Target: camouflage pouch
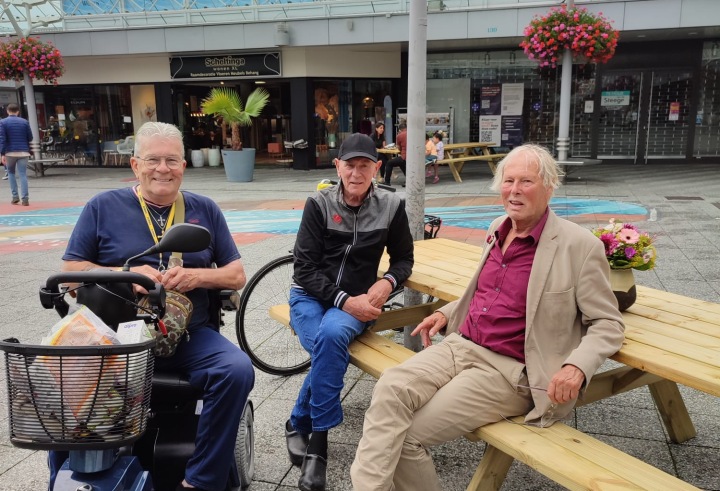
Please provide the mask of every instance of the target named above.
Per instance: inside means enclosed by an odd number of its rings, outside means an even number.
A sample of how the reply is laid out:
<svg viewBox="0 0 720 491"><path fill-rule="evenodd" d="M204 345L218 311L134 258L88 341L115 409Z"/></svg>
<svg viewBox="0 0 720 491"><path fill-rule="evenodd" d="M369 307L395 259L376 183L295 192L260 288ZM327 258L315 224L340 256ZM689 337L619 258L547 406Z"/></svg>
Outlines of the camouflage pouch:
<svg viewBox="0 0 720 491"><path fill-rule="evenodd" d="M193 312L193 305L186 295L171 290L166 292L166 312L163 321L166 327L168 334L167 338L164 338L161 332L153 330L153 335L156 341L156 345L154 349L155 356L162 357L170 357L174 355L177 348L183 337L189 338L187 331ZM143 299L141 305L146 307L147 299Z"/></svg>

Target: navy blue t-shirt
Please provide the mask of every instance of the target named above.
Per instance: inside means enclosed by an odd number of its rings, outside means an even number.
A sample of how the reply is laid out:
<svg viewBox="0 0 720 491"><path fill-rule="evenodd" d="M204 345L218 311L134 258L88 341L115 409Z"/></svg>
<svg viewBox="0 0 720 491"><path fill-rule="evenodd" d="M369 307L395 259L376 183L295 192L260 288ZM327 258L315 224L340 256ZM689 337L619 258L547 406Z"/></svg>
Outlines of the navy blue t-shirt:
<svg viewBox="0 0 720 491"><path fill-rule="evenodd" d="M123 265L127 259L148 249L154 242L138 199L132 187L100 193L92 198L84 207L69 241L67 249L62 259L72 261L87 261L106 267L118 267ZM221 210L211 199L189 192L183 191L185 202L185 222L203 226L210 231L212 238L210 247L200 253L184 253L182 257L184 268L210 268L213 262L222 267L241 258ZM194 307L189 330L209 324L209 300L207 289L196 289L186 293ZM149 265L157 269L159 265L159 253L132 261L131 266ZM163 263L166 267L171 254L163 254ZM153 222L157 236L161 234L159 227Z"/></svg>

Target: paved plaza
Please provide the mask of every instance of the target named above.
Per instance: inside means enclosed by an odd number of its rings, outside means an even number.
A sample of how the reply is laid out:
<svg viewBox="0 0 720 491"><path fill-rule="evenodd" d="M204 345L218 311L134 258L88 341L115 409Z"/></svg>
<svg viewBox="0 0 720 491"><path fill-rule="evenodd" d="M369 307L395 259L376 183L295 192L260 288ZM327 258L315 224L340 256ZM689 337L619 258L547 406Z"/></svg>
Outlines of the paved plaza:
<svg viewBox="0 0 720 491"><path fill-rule="evenodd" d="M599 165L574 173L557 192L552 205L555 212L587 227L596 227L614 216L657 235L658 265L653 271L634 273L638 284L720 304L720 166L707 164L655 165L640 166ZM28 343L36 343L58 319L54 312L41 309L37 287L50 274L58 270L67 240L84 202L101 191L134 185L130 169L52 168L43 179L30 178L30 207L11 206L8 181L0 181L0 337L15 336ZM720 403L718 398L681 386L681 391L699 436L680 445L670 442L646 386L642 388L577 409L570 424L590 435L702 489L720 491ZM187 169L182 189L210 196L220 205L226 215L249 277L263 265L292 248L304 201L320 179L336 176L333 169L306 172L266 168L256 169L253 183L227 183L222 168ZM288 462L282 427L289 415L304 375L284 378L257 372L256 386L251 395L255 405L256 471L251 491L295 490L300 471ZM492 175L486 166L466 166L462 183L454 183L447 167L442 167L440 183L426 186L426 208L445 220L439 236L479 245L483 244L488 222L501 212L502 205L489 187ZM361 433L364 413L368 408L375 380L352 366L346 374L343 395L344 423L330 432L329 491L350 490L349 471ZM14 448L8 439L5 374L0 370L0 491L38 491L47 487L46 453ZM433 449L433 454L445 491L465 490L481 458L484 445L460 439ZM527 466L515 462L502 489L507 490L546 490L563 489ZM233 324L224 328L224 334L236 342ZM394 183L403 192L401 175ZM602 370L616 366L608 361Z"/></svg>

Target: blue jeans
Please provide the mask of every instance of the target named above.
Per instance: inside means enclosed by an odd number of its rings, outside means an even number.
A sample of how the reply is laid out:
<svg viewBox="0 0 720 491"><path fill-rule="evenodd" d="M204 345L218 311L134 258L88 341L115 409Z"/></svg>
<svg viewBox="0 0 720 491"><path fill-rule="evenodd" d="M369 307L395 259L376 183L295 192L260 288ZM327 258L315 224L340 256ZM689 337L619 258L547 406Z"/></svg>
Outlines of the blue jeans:
<svg viewBox="0 0 720 491"><path fill-rule="evenodd" d="M303 434L308 434L314 431L326 431L342 423L343 417L340 396L344 383L344 378L350 359L348 345L366 328L366 323L358 320L351 315L334 307L326 308L314 297L300 289L291 289L289 302L291 318L291 325L305 350L311 354L311 368L306 376L291 416L291 422L296 431Z"/></svg>
<svg viewBox="0 0 720 491"><path fill-rule="evenodd" d="M19 173L21 190L22 195L20 197L24 199L29 198L27 174L28 157L16 157L6 156L8 175L13 198L18 198L18 189L15 175Z"/></svg>
<svg viewBox="0 0 720 491"><path fill-rule="evenodd" d="M238 429L244 405L254 384L255 376L250 360L246 354L221 334L209 327L201 327L190 332L190 341L181 342L174 356L167 358L155 358L155 370L183 373L189 375L191 386L204 391L203 406L195 442L195 450L186 467L185 480L191 485L210 491L220 491L226 488L232 466ZM49 463L51 476L49 489L51 490L57 473L67 456L68 452L50 452Z"/></svg>

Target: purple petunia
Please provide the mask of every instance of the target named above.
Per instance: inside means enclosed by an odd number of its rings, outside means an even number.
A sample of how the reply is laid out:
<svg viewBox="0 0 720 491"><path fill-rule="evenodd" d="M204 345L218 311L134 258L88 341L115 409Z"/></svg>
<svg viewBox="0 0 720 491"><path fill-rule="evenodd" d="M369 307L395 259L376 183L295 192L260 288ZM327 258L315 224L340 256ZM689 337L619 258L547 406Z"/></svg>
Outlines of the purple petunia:
<svg viewBox="0 0 720 491"><path fill-rule="evenodd" d="M627 258L630 259L636 254L636 250L632 247L627 247L624 252Z"/></svg>

